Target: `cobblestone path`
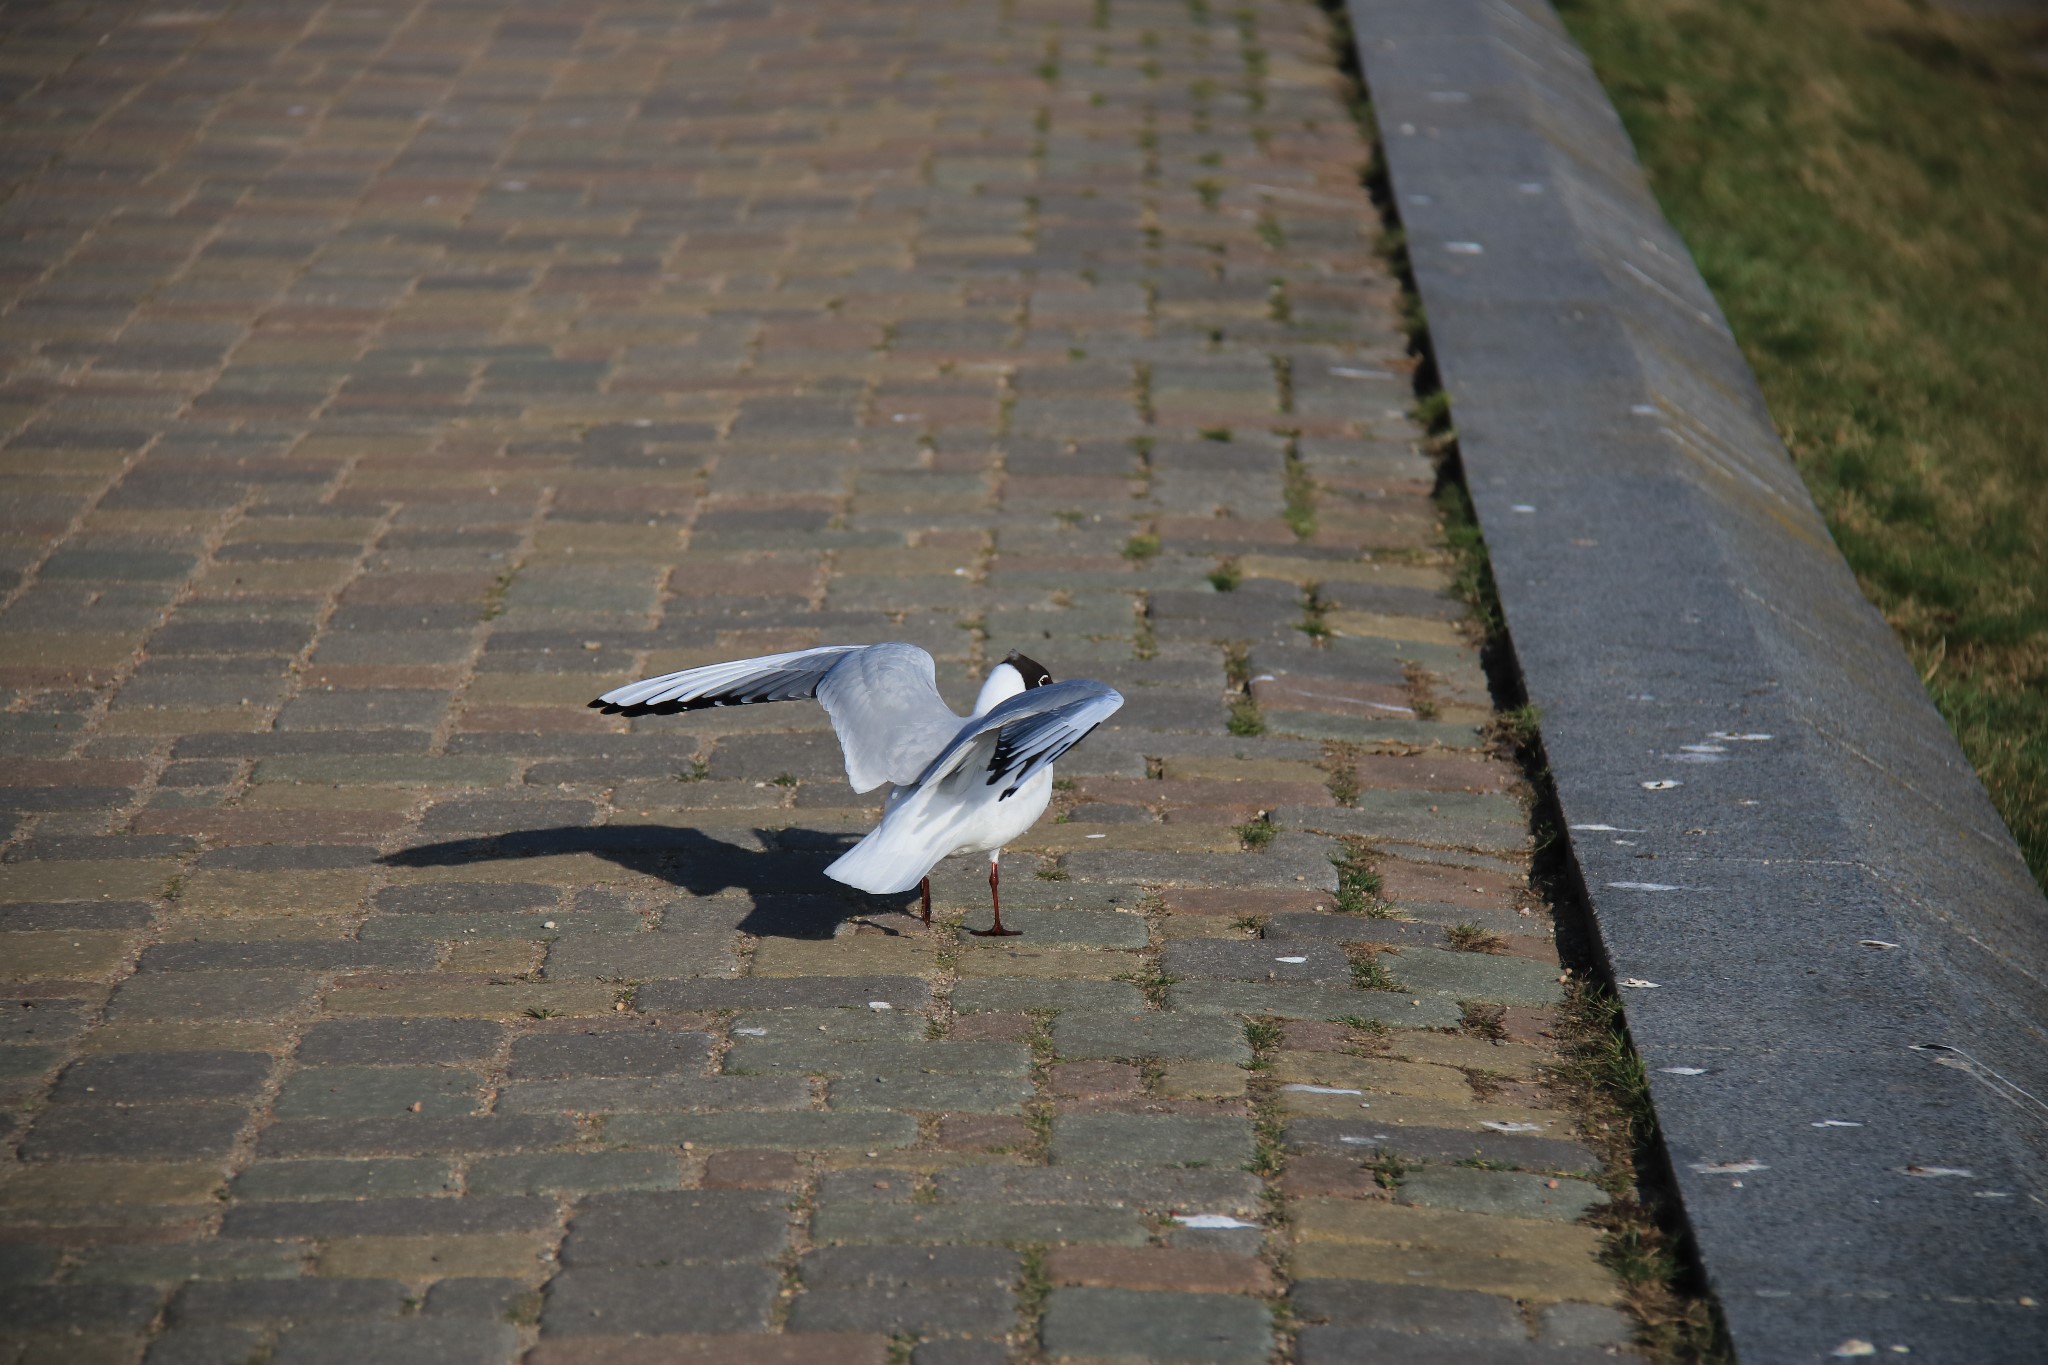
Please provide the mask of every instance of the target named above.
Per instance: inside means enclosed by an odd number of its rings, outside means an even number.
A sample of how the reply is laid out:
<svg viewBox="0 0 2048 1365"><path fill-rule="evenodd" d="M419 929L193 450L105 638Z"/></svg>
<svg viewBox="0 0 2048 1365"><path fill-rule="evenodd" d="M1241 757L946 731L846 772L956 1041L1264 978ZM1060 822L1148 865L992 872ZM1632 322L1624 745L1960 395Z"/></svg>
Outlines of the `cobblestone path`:
<svg viewBox="0 0 2048 1365"><path fill-rule="evenodd" d="M0 11L4 559L0 1049L0 1360L50 1362L803 1362L986 1365L1013 1360L1560 1362L1605 1358L1630 1329L1587 1222L1599 1163L1541 1084L1561 985L1547 916L1525 892L1528 821L1513 772L1482 741L1489 708L1409 407L1398 311L1323 15L1304 0L807 4L193 3L186 7L56 4ZM980 866L945 870L936 928L818 875L875 811L848 791L824 717L807 704L624 723L583 709L602 687L661 669L818 643L893 639L926 646L957 703L1008 648L1123 689L1126 709L1064 762L1056 810L1004 863L1019 940L962 937L988 913Z"/></svg>

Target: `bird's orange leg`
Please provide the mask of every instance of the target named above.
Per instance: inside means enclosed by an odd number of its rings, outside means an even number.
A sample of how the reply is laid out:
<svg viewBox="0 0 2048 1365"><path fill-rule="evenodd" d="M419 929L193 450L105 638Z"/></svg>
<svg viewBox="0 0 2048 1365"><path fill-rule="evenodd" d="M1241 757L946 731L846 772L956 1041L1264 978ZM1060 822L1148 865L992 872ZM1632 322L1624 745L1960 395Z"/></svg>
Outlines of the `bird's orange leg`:
<svg viewBox="0 0 2048 1365"><path fill-rule="evenodd" d="M994 923L991 929L983 931L969 931L979 936L1019 936L1023 932L1012 929L1007 929L1003 926L1000 915L998 850L996 855L991 857L989 879L994 917Z"/></svg>

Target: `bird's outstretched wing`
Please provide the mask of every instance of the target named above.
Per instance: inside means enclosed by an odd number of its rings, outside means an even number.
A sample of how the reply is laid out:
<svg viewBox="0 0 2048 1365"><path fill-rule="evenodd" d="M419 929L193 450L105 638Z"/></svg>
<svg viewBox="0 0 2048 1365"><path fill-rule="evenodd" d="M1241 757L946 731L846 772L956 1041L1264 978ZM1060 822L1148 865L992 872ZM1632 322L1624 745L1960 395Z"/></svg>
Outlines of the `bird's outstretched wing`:
<svg viewBox="0 0 2048 1365"><path fill-rule="evenodd" d="M917 779L919 785L936 781L985 753L986 785L1003 785L999 800L1013 794L1033 773L1064 755L1124 703L1121 694L1105 684L1090 680L1076 680L1037 687L1010 698L968 724L932 760ZM994 746L976 742L993 732Z"/></svg>
<svg viewBox="0 0 2048 1365"><path fill-rule="evenodd" d="M905 642L865 646L830 646L711 665L635 682L609 691L589 705L610 714L641 716L774 701L815 698L824 705L842 745L849 781L856 791L866 792L886 782L911 783L962 726L962 719L946 706L936 687L934 662L923 649Z"/></svg>
<svg viewBox="0 0 2048 1365"><path fill-rule="evenodd" d="M662 714L763 702L813 698L821 681L834 666L866 646L830 646L709 665L645 679L613 689L589 704L607 714L641 715Z"/></svg>

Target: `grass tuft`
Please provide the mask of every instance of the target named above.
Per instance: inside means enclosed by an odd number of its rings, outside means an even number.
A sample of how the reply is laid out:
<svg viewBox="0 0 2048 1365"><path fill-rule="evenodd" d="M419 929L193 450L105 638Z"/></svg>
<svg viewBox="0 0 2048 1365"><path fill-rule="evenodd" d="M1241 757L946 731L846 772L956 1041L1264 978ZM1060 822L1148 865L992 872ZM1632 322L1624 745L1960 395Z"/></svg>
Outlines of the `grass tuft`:
<svg viewBox="0 0 2048 1365"><path fill-rule="evenodd" d="M1505 951L1508 942L1500 936L1471 923L1459 923L1448 928L1445 933L1446 940L1454 951L1490 954L1497 954Z"/></svg>
<svg viewBox="0 0 2048 1365"><path fill-rule="evenodd" d="M1262 849L1269 845L1279 830L1272 820L1269 812L1262 811L1252 822L1236 827L1236 831L1246 848L1254 851Z"/></svg>
<svg viewBox="0 0 2048 1365"><path fill-rule="evenodd" d="M1346 840L1344 856L1336 861L1339 879L1335 908L1340 912L1378 918L1391 917L1388 909L1379 898L1384 883L1372 865L1373 853L1362 841Z"/></svg>
<svg viewBox="0 0 2048 1365"><path fill-rule="evenodd" d="M1351 961L1353 984L1360 989L1377 991L1398 992L1406 989L1382 961L1383 954L1368 945L1346 945Z"/></svg>

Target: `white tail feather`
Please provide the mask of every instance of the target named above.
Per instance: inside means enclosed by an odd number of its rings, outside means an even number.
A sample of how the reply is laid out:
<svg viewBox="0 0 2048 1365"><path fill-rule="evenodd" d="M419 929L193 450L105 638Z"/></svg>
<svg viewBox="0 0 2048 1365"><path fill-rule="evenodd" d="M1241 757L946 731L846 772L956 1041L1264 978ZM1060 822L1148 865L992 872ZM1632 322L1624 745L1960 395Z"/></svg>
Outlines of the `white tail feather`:
<svg viewBox="0 0 2048 1365"><path fill-rule="evenodd" d="M899 822L893 826L887 818L825 870L826 875L847 885L874 894L895 894L915 888L949 849L925 836L910 823Z"/></svg>

